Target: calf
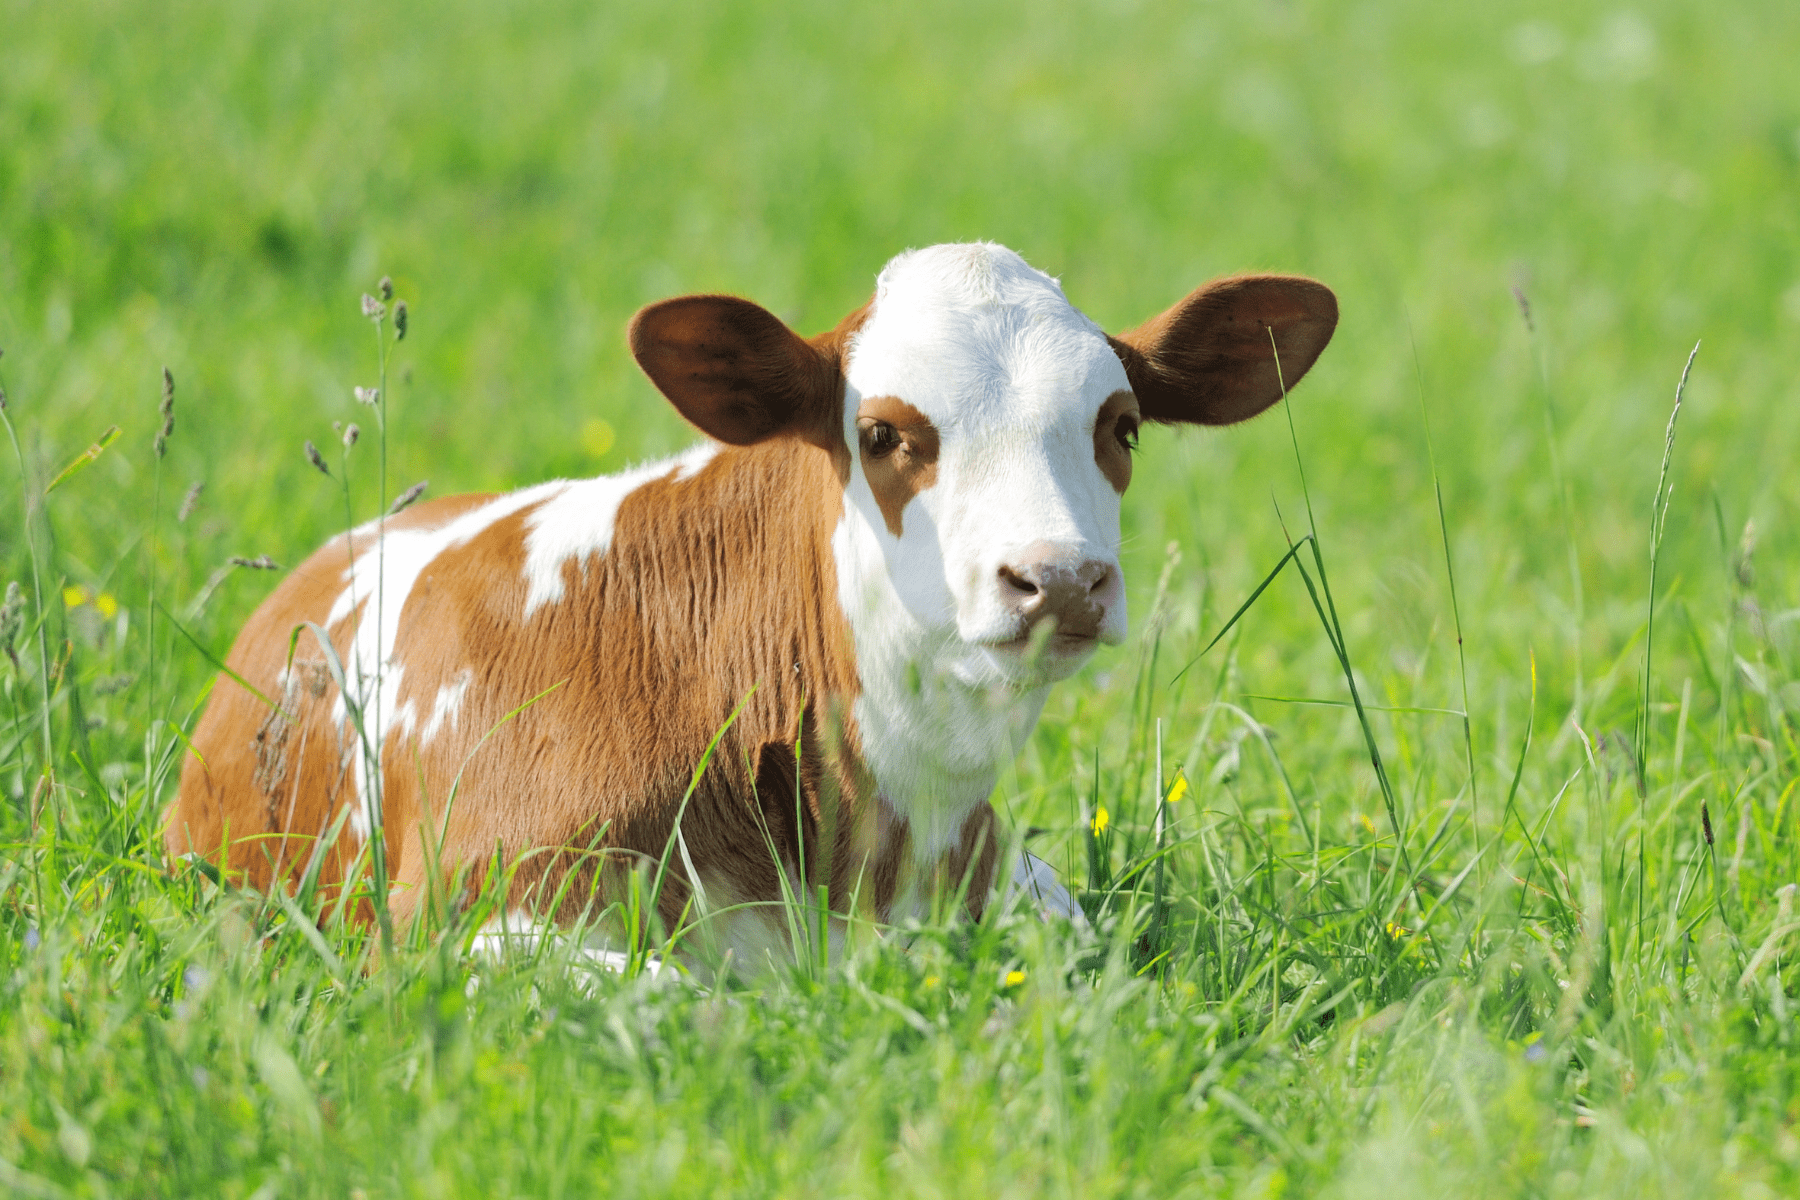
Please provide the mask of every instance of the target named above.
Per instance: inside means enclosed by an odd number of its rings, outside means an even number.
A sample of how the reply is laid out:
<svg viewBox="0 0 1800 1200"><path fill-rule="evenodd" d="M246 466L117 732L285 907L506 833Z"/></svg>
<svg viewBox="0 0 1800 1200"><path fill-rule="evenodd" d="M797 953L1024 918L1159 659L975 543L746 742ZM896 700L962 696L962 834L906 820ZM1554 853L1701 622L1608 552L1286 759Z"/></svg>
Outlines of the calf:
<svg viewBox="0 0 1800 1200"><path fill-rule="evenodd" d="M322 884L342 887L382 814L394 917L404 923L460 870L498 857L516 865L508 906L569 921L635 861L662 860L680 828L659 910L672 923L692 898L707 910L738 906L721 938L735 945L779 936L782 889L826 885L839 912L854 902L883 921L917 913L947 885L979 915L992 887L999 837L989 799L1000 763L1029 736L1051 686L1126 631L1119 514L1141 422L1231 424L1266 410L1309 369L1336 327L1334 294L1308 278L1245 275L1209 283L1141 327L1111 338L1069 303L1057 282L998 245L972 243L905 253L886 265L872 299L830 332L805 340L751 301L711 294L651 304L629 326L631 353L676 410L711 439L675 458L610 476L437 501L333 539L279 585L238 636L228 666L263 694L221 683L200 720L165 827L169 853L197 852L257 887L292 886L319 846ZM293 653L291 633L305 621L327 633L334 656L304 633Z"/></svg>

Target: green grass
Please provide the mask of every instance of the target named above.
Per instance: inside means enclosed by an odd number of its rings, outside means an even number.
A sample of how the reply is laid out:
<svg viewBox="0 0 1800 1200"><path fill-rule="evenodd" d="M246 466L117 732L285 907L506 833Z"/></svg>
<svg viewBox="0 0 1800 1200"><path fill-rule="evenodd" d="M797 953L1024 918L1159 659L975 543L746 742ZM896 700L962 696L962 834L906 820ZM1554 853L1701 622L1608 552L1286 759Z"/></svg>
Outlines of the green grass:
<svg viewBox="0 0 1800 1200"><path fill-rule="evenodd" d="M0 571L22 585L24 624L0 683L0 1191L22 1195L1586 1195L1792 1194L1800 1184L1792 900L1796 863L1800 446L1800 9L1792 5L1323 3L916 6L594 5L0 4L0 370L22 454L1 446ZM390 366L389 493L429 476L434 496L614 469L692 436L630 364L621 329L639 304L688 290L747 293L811 333L864 300L884 259L906 246L978 236L1015 246L1109 329L1138 322L1211 275L1247 268L1313 273L1339 292L1344 324L1289 410L1230 432L1149 432L1125 509L1135 637L1058 691L995 803L1109 914L1092 945L1015 916L870 945L849 962L710 992L646 975L590 978L549 951L470 971L452 938L370 959L368 935L163 870L153 829L211 665L273 577L238 569L188 616L228 555L296 562L343 522L344 496L304 461L377 372L359 296L390 272L413 320ZM1191 780L1153 866L1157 721L1165 776ZM1207 655L1188 665L1316 518L1317 536ZM382 504L369 440L350 456L358 518ZM1658 483L1676 379L1701 338L1664 482ZM152 454L165 363L178 385L167 458ZM121 435L46 496L46 485L113 424ZM1669 497L1652 587L1653 498ZM194 481L207 489L187 521L173 515Z"/></svg>

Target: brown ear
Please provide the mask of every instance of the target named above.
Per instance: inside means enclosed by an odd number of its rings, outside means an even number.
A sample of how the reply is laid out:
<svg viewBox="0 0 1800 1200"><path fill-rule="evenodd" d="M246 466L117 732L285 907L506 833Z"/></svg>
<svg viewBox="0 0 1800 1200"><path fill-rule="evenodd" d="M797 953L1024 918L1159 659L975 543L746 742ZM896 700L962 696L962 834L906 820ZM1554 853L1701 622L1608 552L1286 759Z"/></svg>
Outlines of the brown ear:
<svg viewBox="0 0 1800 1200"><path fill-rule="evenodd" d="M1122 362L1146 420L1222 425L1240 422L1265 410L1281 398L1283 382L1290 390L1310 368L1330 340L1339 316L1335 295L1324 285L1305 277L1264 275L1230 277L1206 284L1156 318L1109 340ZM1279 353L1279 377L1271 340Z"/></svg>
<svg viewBox="0 0 1800 1200"><path fill-rule="evenodd" d="M687 420L715 439L732 445L749 445L786 432L817 441L835 432L842 385L836 360L802 339L771 313L748 300L722 295L696 295L665 300L643 308L632 320L627 334L632 355L649 378Z"/></svg>

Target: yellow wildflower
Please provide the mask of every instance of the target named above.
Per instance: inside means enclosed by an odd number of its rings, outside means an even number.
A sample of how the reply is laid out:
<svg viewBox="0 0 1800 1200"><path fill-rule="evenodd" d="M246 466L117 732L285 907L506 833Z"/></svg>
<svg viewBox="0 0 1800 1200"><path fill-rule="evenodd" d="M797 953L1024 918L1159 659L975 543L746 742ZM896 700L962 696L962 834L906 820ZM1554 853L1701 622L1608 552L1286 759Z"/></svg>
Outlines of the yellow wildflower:
<svg viewBox="0 0 1800 1200"><path fill-rule="evenodd" d="M1091 821L1090 826L1092 832L1096 837L1107 828L1109 823L1109 817L1108 810L1102 806L1097 808L1094 816Z"/></svg>
<svg viewBox="0 0 1800 1200"><path fill-rule="evenodd" d="M1023 983L1026 977L1022 970L1012 970L1007 973L1004 979L1004 986L1011 987Z"/></svg>
<svg viewBox="0 0 1800 1200"><path fill-rule="evenodd" d="M1395 922L1388 922L1385 927L1386 932L1391 939L1397 940L1409 934L1410 930L1402 926Z"/></svg>
<svg viewBox="0 0 1800 1200"><path fill-rule="evenodd" d="M85 587L77 585L64 587L63 596L65 606L71 608L79 607L87 602L89 593Z"/></svg>
<svg viewBox="0 0 1800 1200"><path fill-rule="evenodd" d="M1177 776L1166 797L1166 804L1174 804L1179 802L1188 790L1189 784L1185 774L1178 769Z"/></svg>
<svg viewBox="0 0 1800 1200"><path fill-rule="evenodd" d="M94 606L103 618L110 620L116 616L119 608L117 600L109 593L101 592L93 599Z"/></svg>
<svg viewBox="0 0 1800 1200"><path fill-rule="evenodd" d="M598 418L591 418L582 425L580 432L580 441L583 449L594 459L602 458L616 443L616 434L614 428L605 420Z"/></svg>

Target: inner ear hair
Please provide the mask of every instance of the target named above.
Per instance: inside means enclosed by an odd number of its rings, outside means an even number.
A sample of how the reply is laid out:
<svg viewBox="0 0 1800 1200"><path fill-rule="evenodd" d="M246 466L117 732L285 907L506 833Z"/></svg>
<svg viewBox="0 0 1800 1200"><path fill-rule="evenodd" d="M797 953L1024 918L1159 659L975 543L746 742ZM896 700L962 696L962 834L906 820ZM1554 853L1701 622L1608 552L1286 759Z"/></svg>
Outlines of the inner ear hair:
<svg viewBox="0 0 1800 1200"><path fill-rule="evenodd" d="M1273 405L1306 374L1331 339L1339 315L1335 296L1325 285L1304 276L1242 275L1211 281L1147 323L1108 339L1122 362L1145 420L1226 426L1252 417Z"/></svg>
<svg viewBox="0 0 1800 1200"><path fill-rule="evenodd" d="M714 439L733 445L750 445L784 433L815 440L834 429L842 382L835 358L801 338L770 312L749 300L725 295L695 295L665 300L639 310L628 328L631 353L649 378L687 420Z"/></svg>

